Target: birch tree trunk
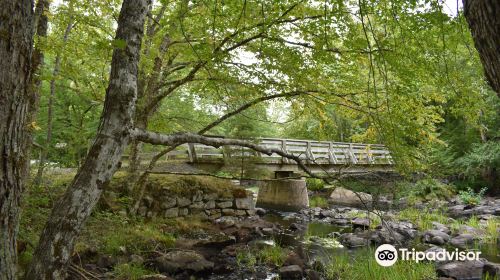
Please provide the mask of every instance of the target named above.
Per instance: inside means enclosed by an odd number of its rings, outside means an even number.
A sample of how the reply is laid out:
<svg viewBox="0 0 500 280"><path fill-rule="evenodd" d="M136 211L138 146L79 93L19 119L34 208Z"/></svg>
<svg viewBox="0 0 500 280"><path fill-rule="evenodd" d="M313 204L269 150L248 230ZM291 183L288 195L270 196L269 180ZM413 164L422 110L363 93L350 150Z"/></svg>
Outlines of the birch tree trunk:
<svg viewBox="0 0 500 280"><path fill-rule="evenodd" d="M18 232L20 199L27 175L29 156L29 149L31 141L30 130L31 105L34 100L31 89L32 75L32 62L34 23L33 0L0 0L0 157L0 279L16 279L17 250L16 241Z"/></svg>
<svg viewBox="0 0 500 280"><path fill-rule="evenodd" d="M104 187L108 184L119 164L123 151L130 139L130 131L133 125L133 119L137 90L137 77L139 56L144 24L147 12L148 0L124 0L118 21L116 39L125 42L125 46L122 50L115 48L112 59L110 78L99 129L93 144L84 162L70 186L63 196L55 205L41 236L33 257L32 263L26 277L28 279L65 279L65 269L72 255L75 240L81 230L83 225L90 215L100 196Z"/></svg>
<svg viewBox="0 0 500 280"><path fill-rule="evenodd" d="M500 1L496 0L463 0L465 17L468 23L474 40L475 46L478 51L485 73L487 79L492 88L495 90L500 98L500 12Z"/></svg>

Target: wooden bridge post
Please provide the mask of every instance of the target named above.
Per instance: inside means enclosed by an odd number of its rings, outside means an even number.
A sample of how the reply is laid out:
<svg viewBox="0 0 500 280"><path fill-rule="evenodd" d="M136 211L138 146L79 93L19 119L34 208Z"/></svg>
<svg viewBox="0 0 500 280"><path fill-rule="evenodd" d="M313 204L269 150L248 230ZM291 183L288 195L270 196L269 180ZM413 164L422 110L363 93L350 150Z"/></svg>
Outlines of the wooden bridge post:
<svg viewBox="0 0 500 280"><path fill-rule="evenodd" d="M281 142L281 148L283 152L288 153L287 150L287 143L286 139L282 139ZM284 157L282 157L281 160L282 164L288 164L290 162L288 158Z"/></svg>
<svg viewBox="0 0 500 280"><path fill-rule="evenodd" d="M375 163L374 162L374 160L371 154L371 144L368 144L366 150L367 155L366 155L368 163L371 164Z"/></svg>
<svg viewBox="0 0 500 280"><path fill-rule="evenodd" d="M314 159L315 160L314 156L312 152L311 142L309 141L307 141L306 156L306 160L307 158L306 162L309 164L313 163Z"/></svg>
<svg viewBox="0 0 500 280"><path fill-rule="evenodd" d="M328 153L329 159L329 163L332 164L337 164L338 162L338 161L335 154L333 144L332 142L329 142Z"/></svg>
<svg viewBox="0 0 500 280"><path fill-rule="evenodd" d="M195 147L196 146L192 143L188 143L188 150L189 162L192 163L196 162L197 161L197 157Z"/></svg>
<svg viewBox="0 0 500 280"><path fill-rule="evenodd" d="M353 148L352 143L349 143L348 154L352 164L357 164L357 162L358 162L356 157L353 151Z"/></svg>

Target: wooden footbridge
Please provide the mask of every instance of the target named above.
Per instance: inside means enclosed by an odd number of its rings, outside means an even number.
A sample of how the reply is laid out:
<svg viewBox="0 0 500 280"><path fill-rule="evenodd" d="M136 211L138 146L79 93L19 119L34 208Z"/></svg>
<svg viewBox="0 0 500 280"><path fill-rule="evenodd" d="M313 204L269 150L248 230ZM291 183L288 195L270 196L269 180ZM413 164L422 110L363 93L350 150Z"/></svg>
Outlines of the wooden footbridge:
<svg viewBox="0 0 500 280"><path fill-rule="evenodd" d="M277 148L301 158L308 168L313 172L338 172L361 173L371 171L393 171L394 162L390 152L383 144L367 144L288 139L266 138L248 140L268 148ZM302 172L294 161L276 154L268 155L257 152L247 148L228 146L217 148L200 144L189 143L181 146L165 155L167 162L185 162L195 167L206 170L217 170L225 165L245 163L243 164L254 165L269 171ZM143 159L150 157L146 154L141 154Z"/></svg>

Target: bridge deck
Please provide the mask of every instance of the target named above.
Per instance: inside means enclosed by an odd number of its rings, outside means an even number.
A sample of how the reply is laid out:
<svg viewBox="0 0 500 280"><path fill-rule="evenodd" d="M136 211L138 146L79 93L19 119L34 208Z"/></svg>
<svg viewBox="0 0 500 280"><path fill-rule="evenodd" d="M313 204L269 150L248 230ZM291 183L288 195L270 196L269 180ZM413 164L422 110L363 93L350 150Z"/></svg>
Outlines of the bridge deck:
<svg viewBox="0 0 500 280"><path fill-rule="evenodd" d="M277 148L289 153L300 157L306 164L317 172L338 170L347 166L354 171L380 169L386 170L391 169L394 163L389 150L384 145L378 144L367 144L304 140L288 139L265 138L250 140L258 144L270 148ZM242 157L247 158L254 164L260 165L272 170L297 170L298 167L294 161L280 156L276 154L270 155L263 154L250 149L234 146L228 146L217 148L200 144L189 143L181 146L166 155L166 160L183 160L187 162L199 165L220 165L225 163L228 159L235 158L241 159ZM149 154L142 154L141 158L147 158Z"/></svg>

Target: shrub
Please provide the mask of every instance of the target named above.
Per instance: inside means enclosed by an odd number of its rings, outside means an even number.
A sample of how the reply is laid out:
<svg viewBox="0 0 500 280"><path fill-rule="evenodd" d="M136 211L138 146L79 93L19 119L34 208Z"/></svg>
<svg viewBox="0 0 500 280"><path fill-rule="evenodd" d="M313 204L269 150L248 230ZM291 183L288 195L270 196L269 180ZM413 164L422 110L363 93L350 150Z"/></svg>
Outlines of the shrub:
<svg viewBox="0 0 500 280"><path fill-rule="evenodd" d="M323 189L325 185L324 181L322 179L312 178L307 178L306 181L306 185L309 191L319 191Z"/></svg>
<svg viewBox="0 0 500 280"><path fill-rule="evenodd" d="M477 193L471 188L467 188L467 190L465 191L460 191L459 193L459 197L461 201L465 204L470 205L475 205L479 204L483 197L485 192L487 191L487 188L483 188Z"/></svg>
<svg viewBox="0 0 500 280"><path fill-rule="evenodd" d="M454 194L454 189L449 185L443 183L435 179L428 178L417 181L413 186L407 182L398 183L397 188L399 191L401 197L407 197L409 202L411 203L419 201L446 200L450 199Z"/></svg>

